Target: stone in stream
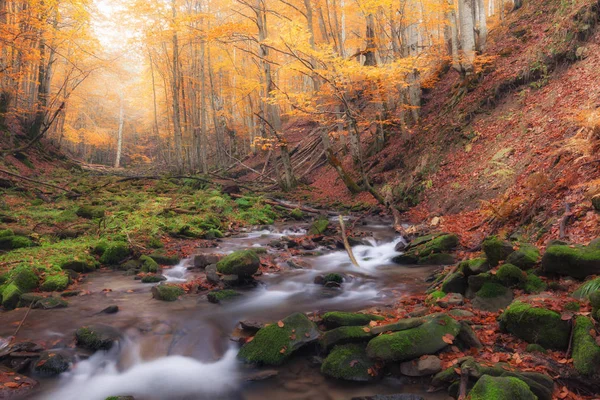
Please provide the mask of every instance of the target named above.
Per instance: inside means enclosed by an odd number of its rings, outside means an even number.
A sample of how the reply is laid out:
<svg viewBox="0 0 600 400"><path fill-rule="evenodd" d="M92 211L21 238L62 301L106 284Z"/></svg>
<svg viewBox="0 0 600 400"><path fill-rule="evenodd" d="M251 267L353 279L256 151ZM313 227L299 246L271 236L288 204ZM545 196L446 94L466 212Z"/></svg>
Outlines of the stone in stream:
<svg viewBox="0 0 600 400"><path fill-rule="evenodd" d="M221 256L216 254L198 254L194 256L193 263L193 267L196 268L204 269L208 266L214 264L216 264L221 258Z"/></svg>
<svg viewBox="0 0 600 400"><path fill-rule="evenodd" d="M242 294L234 290L227 289L225 290L218 290L212 291L207 294L208 301L211 303L217 304L228 300L232 300L241 295Z"/></svg>
<svg viewBox="0 0 600 400"><path fill-rule="evenodd" d="M373 321L377 321L384 320L384 318L380 316L372 314L353 313L345 312L328 312L323 315L322 320L325 326L330 329L342 326L360 326L369 324L369 322Z"/></svg>
<svg viewBox="0 0 600 400"><path fill-rule="evenodd" d="M328 331L324 333L319 342L320 346L326 351L335 345L348 344L348 343L365 342L371 339L374 335L371 331L370 327L366 326L343 326Z"/></svg>
<svg viewBox="0 0 600 400"><path fill-rule="evenodd" d="M221 282L219 275L217 273L217 266L214 264L208 265L205 269L206 278L209 283L217 285Z"/></svg>
<svg viewBox="0 0 600 400"><path fill-rule="evenodd" d="M473 388L469 393L469 399L474 400L488 400L492 399L497 400L536 400L538 399L525 382L515 377L494 377L487 375L483 375L477 382Z"/></svg>
<svg viewBox="0 0 600 400"><path fill-rule="evenodd" d="M538 307L534 307L526 303L519 301L515 301L500 315L499 319L500 327L503 331L508 332L530 343L540 344L543 348L565 350L568 346L571 329L569 321L563 321L560 314L554 311Z"/></svg>
<svg viewBox="0 0 600 400"><path fill-rule="evenodd" d="M4 367L0 367L0 399L28 398L30 394L36 387L38 385L37 381L24 375L18 374Z"/></svg>
<svg viewBox="0 0 600 400"><path fill-rule="evenodd" d="M319 336L320 333L315 323L309 319L302 313L295 313L276 323L266 326L258 331L253 340L244 344L238 354L238 358L248 363L263 365L280 365L286 360L296 351L308 343L315 341Z"/></svg>
<svg viewBox="0 0 600 400"><path fill-rule="evenodd" d="M43 351L33 365L33 372L38 375L46 377L56 376L70 369L71 366L75 361L74 353L64 350Z"/></svg>
<svg viewBox="0 0 600 400"><path fill-rule="evenodd" d="M458 334L460 330L460 325L457 321L446 315L436 315L417 327L375 337L367 344L367 353L370 358L379 359L386 362L391 361L405 361L414 359L424 355L433 354L445 348Z"/></svg>
<svg viewBox="0 0 600 400"><path fill-rule="evenodd" d="M398 264L442 265L454 263L454 259L448 252L453 250L459 243L458 236L451 234L433 234L421 237L412 241L405 249L403 254L394 257L392 261Z"/></svg>
<svg viewBox="0 0 600 400"><path fill-rule="evenodd" d="M100 313L111 314L117 313L119 311L119 307L116 305L111 305L100 311Z"/></svg>
<svg viewBox="0 0 600 400"><path fill-rule="evenodd" d="M59 297L45 297L36 301L31 308L39 309L50 310L49 309L64 308L68 306L68 302Z"/></svg>
<svg viewBox="0 0 600 400"><path fill-rule="evenodd" d="M180 296L184 294L184 290L181 287L173 285L167 285L162 284L152 287L151 292L154 299L165 301L175 301Z"/></svg>
<svg viewBox="0 0 600 400"><path fill-rule="evenodd" d="M76 342L77 346L93 351L102 350L110 350L114 345L118 345L122 338L120 331L113 327L108 325L98 324L93 324L80 327L75 333Z"/></svg>
<svg viewBox="0 0 600 400"><path fill-rule="evenodd" d="M426 376L435 374L441 371L442 367L441 360L437 357L432 355L428 355L411 361L400 363L400 370L403 375L414 377Z"/></svg>
<svg viewBox="0 0 600 400"><path fill-rule="evenodd" d="M256 273L260 265L260 259L254 250L240 250L232 253L223 258L216 264L218 272L225 275L236 275L240 277L249 277Z"/></svg>
<svg viewBox="0 0 600 400"><path fill-rule="evenodd" d="M241 322L240 320L240 325L243 330L251 332L257 332L266 325L262 322L257 321L253 320L242 320Z"/></svg>
<svg viewBox="0 0 600 400"><path fill-rule="evenodd" d="M366 382L375 380L377 377L377 372L376 362L368 358L364 344L347 344L345 345L339 345L334 347L321 366L321 372L326 375L335 378L349 381Z"/></svg>

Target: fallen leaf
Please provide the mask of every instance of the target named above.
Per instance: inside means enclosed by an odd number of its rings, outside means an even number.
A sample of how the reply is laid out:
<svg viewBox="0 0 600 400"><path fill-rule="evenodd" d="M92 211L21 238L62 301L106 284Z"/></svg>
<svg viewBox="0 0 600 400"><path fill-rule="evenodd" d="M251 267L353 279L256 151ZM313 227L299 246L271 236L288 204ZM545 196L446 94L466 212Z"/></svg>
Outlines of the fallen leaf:
<svg viewBox="0 0 600 400"><path fill-rule="evenodd" d="M283 320L282 322L281 320L277 322L277 325L281 328L285 327L284 326Z"/></svg>
<svg viewBox="0 0 600 400"><path fill-rule="evenodd" d="M350 363L350 367L353 367L358 364L358 360L352 360Z"/></svg>
<svg viewBox="0 0 600 400"><path fill-rule="evenodd" d="M373 327L377 325L377 322L375 321L370 321L369 324L369 326Z"/></svg>
<svg viewBox="0 0 600 400"><path fill-rule="evenodd" d="M297 335L293 334L289 337L291 340L296 340L296 336Z"/></svg>
<svg viewBox="0 0 600 400"><path fill-rule="evenodd" d="M455 373L459 375L463 374L462 373L462 370L459 368L454 368Z"/></svg>
<svg viewBox="0 0 600 400"><path fill-rule="evenodd" d="M561 313L561 320L566 321L571 320L573 318L574 314L573 312L568 311Z"/></svg>
<svg viewBox="0 0 600 400"><path fill-rule="evenodd" d="M442 338L443 341L448 344L453 344L453 342L455 338L453 335L449 334L445 334Z"/></svg>
<svg viewBox="0 0 600 400"><path fill-rule="evenodd" d="M280 353L283 354L286 352L286 347L284 346L281 350L280 348Z"/></svg>
<svg viewBox="0 0 600 400"><path fill-rule="evenodd" d="M366 327L363 327L363 331L368 333L369 331L370 333L370 328Z"/></svg>
<svg viewBox="0 0 600 400"><path fill-rule="evenodd" d="M19 383L15 382L5 382L3 386L10 388L17 388L21 385Z"/></svg>

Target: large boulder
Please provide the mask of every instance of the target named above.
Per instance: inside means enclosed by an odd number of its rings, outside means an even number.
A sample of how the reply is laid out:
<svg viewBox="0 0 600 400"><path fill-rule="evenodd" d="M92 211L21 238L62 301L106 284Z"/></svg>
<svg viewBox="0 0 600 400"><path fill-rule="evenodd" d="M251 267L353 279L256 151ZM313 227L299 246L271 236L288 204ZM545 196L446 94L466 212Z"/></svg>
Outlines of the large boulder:
<svg viewBox="0 0 600 400"><path fill-rule="evenodd" d="M295 313L276 323L266 326L258 331L253 340L244 344L238 354L238 358L249 363L263 365L280 365L291 356L294 352L310 342L314 341L319 337L320 333L315 323L309 319L302 313Z"/></svg>
<svg viewBox="0 0 600 400"><path fill-rule="evenodd" d="M319 342L320 346L326 351L335 345L347 344L350 343L365 342L371 339L374 335L368 326L341 326L324 333Z"/></svg>
<svg viewBox="0 0 600 400"><path fill-rule="evenodd" d="M579 279L583 279L590 275L596 275L600 274L600 248L594 245L572 247L568 245L556 244L548 247L542 259L542 269L548 273L571 276Z"/></svg>
<svg viewBox="0 0 600 400"><path fill-rule="evenodd" d="M424 355L436 353L446 347L458 334L460 330L460 325L457 321L446 315L438 315L417 327L389 334L383 334L372 339L368 344L367 349L367 353L370 358L379 359L386 361L405 361L414 359Z"/></svg>
<svg viewBox="0 0 600 400"><path fill-rule="evenodd" d="M469 400L488 400L492 399L497 400L536 400L538 399L530 389L526 383L519 379L514 377L494 377L487 375L483 375L477 382L469 394Z"/></svg>
<svg viewBox="0 0 600 400"><path fill-rule="evenodd" d="M495 312L508 306L513 301L513 295L512 291L500 284L495 282L485 282L475 294L475 296L472 301L473 307L480 310L491 312Z"/></svg>
<svg viewBox="0 0 600 400"><path fill-rule="evenodd" d="M573 354L572 354L574 365L578 372L585 375L591 375L600 370L600 347L590 332L595 332L594 324L590 318L583 316L578 316L575 320L573 335Z"/></svg>
<svg viewBox="0 0 600 400"><path fill-rule="evenodd" d="M513 287L524 284L527 278L527 274L522 270L518 267L510 263L506 263L500 266L496 274L496 278L504 285L508 287Z"/></svg>
<svg viewBox="0 0 600 400"><path fill-rule="evenodd" d="M521 246L517 250L513 252L507 257L506 262L514 265L524 270L530 269L534 267L540 257L540 252L538 248L530 244L524 244L519 245Z"/></svg>
<svg viewBox="0 0 600 400"><path fill-rule="evenodd" d="M539 344L545 348L549 348L563 350L568 347L571 328L568 321L563 321L560 314L554 311L534 306L520 301L516 301L509 306L499 317L500 328L504 331L512 334L530 343L534 343Z"/></svg>
<svg viewBox="0 0 600 400"><path fill-rule="evenodd" d="M425 236L412 241L406 248L404 253L393 258L394 262L400 264L443 265L448 264L452 264L454 261L453 257L447 253L458 246L459 242L458 236L451 234L435 234Z"/></svg>
<svg viewBox="0 0 600 400"><path fill-rule="evenodd" d="M100 258L100 263L108 265L115 265L122 261L129 256L131 252L128 244L124 242L115 242L108 245Z"/></svg>
<svg viewBox="0 0 600 400"><path fill-rule="evenodd" d="M75 333L76 342L77 346L93 351L104 350L108 350L119 343L122 338L120 331L113 327L108 325L98 324L93 324L80 327Z"/></svg>
<svg viewBox="0 0 600 400"><path fill-rule="evenodd" d="M321 372L326 375L334 378L351 381L365 382L374 380L377 376L376 362L367 357L364 344L347 344L345 345L339 345L334 347L321 366Z"/></svg>
<svg viewBox="0 0 600 400"><path fill-rule="evenodd" d="M360 326L369 324L372 321L377 321L384 320L384 318L380 316L371 314L354 313L344 312L328 312L323 315L322 319L323 323L328 329L335 328L342 326Z"/></svg>
<svg viewBox="0 0 600 400"><path fill-rule="evenodd" d="M500 239L496 236L488 236L482 244L483 251L484 251L489 262L490 266L494 267L498 265L500 261L506 260L507 257L514 251L511 243Z"/></svg>
<svg viewBox="0 0 600 400"><path fill-rule="evenodd" d="M67 371L75 361L72 353L65 350L60 350L58 351L45 351L41 353L39 358L33 365L33 371L35 374L47 377L55 376Z"/></svg>
<svg viewBox="0 0 600 400"><path fill-rule="evenodd" d="M158 300L165 301L174 301L178 299L178 297L184 294L184 290L181 287L173 285L166 285L163 284L152 287L151 291L153 298Z"/></svg>
<svg viewBox="0 0 600 400"><path fill-rule="evenodd" d="M260 265L260 259L254 250L241 250L240 251L236 251L226 256L217 263L217 271L222 274L229 275L236 275L239 277L249 277L256 273Z"/></svg>
<svg viewBox="0 0 600 400"><path fill-rule="evenodd" d="M457 270L463 273L467 277L474 275L481 274L479 273L484 273L490 270L489 264L486 258L475 258L473 259L465 260L460 263Z"/></svg>
<svg viewBox="0 0 600 400"><path fill-rule="evenodd" d="M465 294L467 287L467 279L462 272L456 272L451 274L443 281L441 289L444 293L456 293Z"/></svg>

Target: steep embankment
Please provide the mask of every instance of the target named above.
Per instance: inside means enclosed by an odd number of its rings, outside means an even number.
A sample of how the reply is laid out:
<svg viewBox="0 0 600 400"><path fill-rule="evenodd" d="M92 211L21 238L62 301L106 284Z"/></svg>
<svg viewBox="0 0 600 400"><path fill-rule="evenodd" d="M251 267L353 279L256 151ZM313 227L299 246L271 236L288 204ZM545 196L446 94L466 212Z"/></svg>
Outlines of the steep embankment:
<svg viewBox="0 0 600 400"><path fill-rule="evenodd" d="M600 190L598 150L600 118L600 54L599 5L597 1L581 0L570 3L553 1L529 1L520 9L509 13L505 21L493 28L481 73L466 83L451 69L441 73L435 87L425 93L420 122L413 127L410 136L396 134L384 151L370 160L370 173L376 183L388 185L399 205L408 211L408 217L416 223L441 215L441 229L461 233L464 246L476 246L490 231L501 230L509 234L516 231L541 244L562 235L573 241L584 242L600 235L598 216L593 210L590 198ZM334 171L318 171L312 186L330 192L345 192L342 183L335 180ZM567 204L571 214L565 218Z"/></svg>

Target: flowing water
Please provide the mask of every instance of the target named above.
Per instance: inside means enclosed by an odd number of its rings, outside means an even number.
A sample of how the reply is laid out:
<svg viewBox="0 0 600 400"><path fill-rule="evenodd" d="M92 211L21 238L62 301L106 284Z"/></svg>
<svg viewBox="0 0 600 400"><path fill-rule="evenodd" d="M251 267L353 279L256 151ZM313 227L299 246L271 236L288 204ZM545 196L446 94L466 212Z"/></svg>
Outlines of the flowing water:
<svg viewBox="0 0 600 400"><path fill-rule="evenodd" d="M248 380L262 370L241 364L235 359L239 346L234 340L244 334L238 329L239 320L273 321L295 312L321 312L331 310L357 310L374 307L384 310L393 306L393 299L399 295L420 292L425 288L424 279L434 267L401 267L390 262L397 253L394 249L399 239L387 225L365 225L362 229L371 234L367 244L352 248L361 268L353 267L345 250L328 252L320 256L294 257L308 266L302 269L291 269L280 260L283 271L261 275L257 288L245 290L239 300L221 305L210 304L202 294L189 294L172 303L153 300L150 292L152 285L141 283L117 271L99 271L89 275L82 287L86 294L70 298L68 308L51 310L32 310L19 334L19 339L44 342L58 349L71 346L75 329L85 324L98 323L111 325L122 330L125 338L119 347L109 352L99 352L86 359L82 357L72 370L55 379L42 380L34 399L103 400L110 395L133 395L137 400L172 399L349 399L356 396L398 393L419 393L429 399L442 399L446 396L425 394L423 385L403 378L386 378L376 383L356 384L327 379L320 374L318 365L310 354L300 354L277 370L277 376L258 382ZM266 229L248 232L223 240L218 248L198 249L198 253L226 253L242 248L263 246L275 238L306 234L304 229L288 227ZM185 282L201 273L187 268L192 259L186 259L164 272L168 282ZM313 283L315 276L338 271L348 278L341 289L330 289ZM3 315L4 324L0 328L0 335L9 336L26 311L21 309ZM115 303L121 310L116 314L109 315L98 312Z"/></svg>

